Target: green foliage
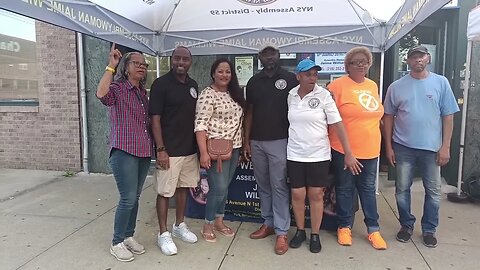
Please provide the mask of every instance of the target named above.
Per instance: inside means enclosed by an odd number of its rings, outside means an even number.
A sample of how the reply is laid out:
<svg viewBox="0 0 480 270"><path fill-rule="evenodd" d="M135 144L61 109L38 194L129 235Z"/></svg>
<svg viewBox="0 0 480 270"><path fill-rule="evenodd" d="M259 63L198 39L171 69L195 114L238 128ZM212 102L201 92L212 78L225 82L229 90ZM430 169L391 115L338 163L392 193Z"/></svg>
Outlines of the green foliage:
<svg viewBox="0 0 480 270"><path fill-rule="evenodd" d="M63 175L65 177L71 177L75 176L76 172L71 170L66 170Z"/></svg>

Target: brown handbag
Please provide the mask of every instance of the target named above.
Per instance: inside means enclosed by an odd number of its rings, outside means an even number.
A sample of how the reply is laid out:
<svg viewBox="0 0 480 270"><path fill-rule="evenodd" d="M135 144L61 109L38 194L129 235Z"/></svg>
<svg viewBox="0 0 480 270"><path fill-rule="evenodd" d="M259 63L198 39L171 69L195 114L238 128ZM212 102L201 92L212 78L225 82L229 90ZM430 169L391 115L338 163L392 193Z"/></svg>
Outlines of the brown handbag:
<svg viewBox="0 0 480 270"><path fill-rule="evenodd" d="M221 172L221 161L225 160L229 160L231 158L233 150L233 140L225 139L208 139L207 142L207 150L211 159L217 161L217 171Z"/></svg>
<svg viewBox="0 0 480 270"><path fill-rule="evenodd" d="M211 139L207 139L207 151L211 159L217 161L217 172L222 173L222 161L231 159L233 150L233 140L235 137L241 124L241 120L240 123L235 132L233 139L217 139L213 138Z"/></svg>

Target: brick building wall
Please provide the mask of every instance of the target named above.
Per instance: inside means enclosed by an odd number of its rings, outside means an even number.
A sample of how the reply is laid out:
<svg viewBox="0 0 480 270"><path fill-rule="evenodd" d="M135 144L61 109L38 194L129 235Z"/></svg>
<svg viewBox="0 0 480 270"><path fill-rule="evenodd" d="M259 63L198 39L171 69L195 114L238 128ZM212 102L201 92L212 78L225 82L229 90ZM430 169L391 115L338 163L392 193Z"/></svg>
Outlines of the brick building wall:
<svg viewBox="0 0 480 270"><path fill-rule="evenodd" d="M74 32L37 21L36 25L36 49L39 72L39 107L11 106L0 106L0 168L20 168L54 170L72 170L77 171L81 169L81 142L78 81L77 75L76 37Z"/></svg>

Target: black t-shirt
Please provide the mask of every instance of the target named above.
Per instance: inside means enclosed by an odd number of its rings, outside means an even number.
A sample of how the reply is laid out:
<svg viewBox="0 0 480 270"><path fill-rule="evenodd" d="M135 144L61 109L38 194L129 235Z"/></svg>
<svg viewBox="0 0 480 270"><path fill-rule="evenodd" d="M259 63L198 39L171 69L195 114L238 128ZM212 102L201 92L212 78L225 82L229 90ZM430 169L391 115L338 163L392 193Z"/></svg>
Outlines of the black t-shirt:
<svg viewBox="0 0 480 270"><path fill-rule="evenodd" d="M253 105L253 116L250 139L263 141L270 140L284 139L288 137L288 129L289 125L287 116L288 112L287 97L290 90L299 84L295 74L279 68L273 76L269 77L262 71L251 78L248 82L246 88L247 103Z"/></svg>
<svg viewBox="0 0 480 270"><path fill-rule="evenodd" d="M174 157L191 155L197 152L197 146L194 131L194 124L197 96L198 98L198 85L196 81L187 76L186 82L182 83L176 79L172 71L156 79L151 86L150 97L150 104L149 111L151 115L161 115L161 122L162 134L165 146L169 156Z"/></svg>

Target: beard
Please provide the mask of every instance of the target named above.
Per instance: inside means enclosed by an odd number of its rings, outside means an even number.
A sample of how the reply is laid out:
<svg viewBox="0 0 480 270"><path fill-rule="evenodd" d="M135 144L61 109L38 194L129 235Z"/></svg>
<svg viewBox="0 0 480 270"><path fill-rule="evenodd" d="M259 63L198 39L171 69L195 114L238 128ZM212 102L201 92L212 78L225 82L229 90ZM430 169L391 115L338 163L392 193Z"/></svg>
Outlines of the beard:
<svg viewBox="0 0 480 270"><path fill-rule="evenodd" d="M274 62L270 62L268 63L262 64L266 70L274 70L278 65L278 63Z"/></svg>

